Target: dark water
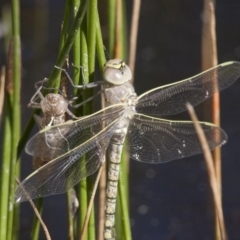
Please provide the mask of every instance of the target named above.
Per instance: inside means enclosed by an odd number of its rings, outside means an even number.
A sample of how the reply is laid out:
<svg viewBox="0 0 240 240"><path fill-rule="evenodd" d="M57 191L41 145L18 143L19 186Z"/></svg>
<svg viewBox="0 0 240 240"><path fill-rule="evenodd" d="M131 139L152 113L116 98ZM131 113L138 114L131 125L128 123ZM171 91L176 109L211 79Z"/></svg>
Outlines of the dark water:
<svg viewBox="0 0 240 240"><path fill-rule="evenodd" d="M203 156L199 155L165 164L152 165L139 163L131 160L130 171L130 203L133 240L143 240L210 240L214 239L212 194L210 189ZM202 1L165 0L149 0L142 2L135 71L135 85L137 93L140 94L152 88L186 78L201 72L201 37L202 15ZM23 0L21 4L21 19L23 64L22 73L22 101L23 125L32 112L26 106L34 90L33 86L35 82L49 75L56 59L61 21L63 13L64 1L50 1L48 7L41 1L30 1ZM221 116L222 128L227 132L229 139L228 143L222 147L223 207L227 230L230 240L240 240L240 114L239 106L240 100L240 83L239 81L221 93ZM240 62L240 4L238 0L233 1L218 0L216 10L218 54L219 62L235 60ZM43 216L49 229L53 239L67 239L65 200L63 195L46 198L44 202L44 211ZM28 240L32 221L32 213L28 203L23 203L21 215L21 239ZM23 167L22 178L31 172L30 158L24 154L22 160ZM175 119L188 119L187 114L181 114ZM199 119L204 120L201 114L201 108L199 108ZM128 10L130 15L131 2L129 3ZM1 55L1 64L5 60ZM106 3L99 1L99 6ZM3 49L1 44L1 53Z"/></svg>

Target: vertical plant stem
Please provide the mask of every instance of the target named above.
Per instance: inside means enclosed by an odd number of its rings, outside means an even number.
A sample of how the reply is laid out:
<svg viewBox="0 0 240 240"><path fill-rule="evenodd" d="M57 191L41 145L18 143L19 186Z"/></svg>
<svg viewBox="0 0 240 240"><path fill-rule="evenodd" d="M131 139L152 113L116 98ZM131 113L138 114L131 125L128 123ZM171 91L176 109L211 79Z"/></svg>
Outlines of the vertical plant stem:
<svg viewBox="0 0 240 240"><path fill-rule="evenodd" d="M96 26L98 14L97 13L97 0L89 0L89 6L87 14L87 34L88 56L88 62L89 78L89 82L93 82L94 80L95 69L96 49ZM92 211L90 217L88 229L88 233L89 239L95 239L95 225L94 212L94 208L92 208ZM90 201L91 197L92 188L93 186L92 181L89 177L87 180L88 198ZM93 112L92 103L92 102L85 105L84 110L84 115L89 114ZM93 90L88 89L90 90L84 91L84 99L86 99L92 96L93 94Z"/></svg>
<svg viewBox="0 0 240 240"><path fill-rule="evenodd" d="M127 183L126 178L124 178L120 177L119 182L118 190L119 190L120 201L122 214L122 226L123 232L122 236L123 236L125 240L130 240L132 239L131 234L130 221L129 212L128 199L126 195L126 193L128 190L126 183ZM125 171L127 170L125 169L124 169ZM125 174L127 174L126 172Z"/></svg>
<svg viewBox="0 0 240 240"><path fill-rule="evenodd" d="M88 227L88 232L89 240L92 239L96 239L95 228L95 218L94 214L95 210L94 209L94 205L93 205L89 207L93 208L91 210L91 211ZM90 203L91 196L93 189L93 183L91 178L88 178L87 181L87 185L88 201L88 208L89 206L89 201Z"/></svg>
<svg viewBox="0 0 240 240"><path fill-rule="evenodd" d="M80 182L79 186L80 192L79 200L80 204L80 208L79 215L80 222L78 230L78 236L81 236L81 229L82 229L84 225L84 221L86 213L87 205L88 207L87 190L87 183L86 179L84 179ZM88 231L85 236L85 239L89 239L88 236Z"/></svg>
<svg viewBox="0 0 240 240"><path fill-rule="evenodd" d="M134 79L135 61L136 52L137 42L138 29L140 10L141 0L134 0L132 17L131 24L130 42L130 47L129 62L129 66L132 72L133 75L132 84Z"/></svg>
<svg viewBox="0 0 240 240"><path fill-rule="evenodd" d="M83 229L81 235L81 240L84 240L85 238L86 231L89 219L91 213L92 205L94 204L94 200L96 192L98 185L102 172L104 164L102 164L99 169L97 177L95 181L94 187L92 193L91 198L89 202L88 210L86 216Z"/></svg>
<svg viewBox="0 0 240 240"><path fill-rule="evenodd" d="M77 67L75 68L73 68L73 80L74 84L81 84L80 80L81 78L81 72L82 70L77 68L82 64L81 63L81 52L80 48L81 36L81 24L80 26L80 30L77 32L76 37L74 41L73 48L73 64ZM74 12L74 14L76 14L75 9L77 9L78 8L80 4L80 0L73 0L73 4L72 9ZM75 97L78 93L77 89L74 89L74 95Z"/></svg>
<svg viewBox="0 0 240 240"><path fill-rule="evenodd" d="M125 0L122 0L121 9L122 7L121 14L121 20L122 22L120 26L121 27L120 30L121 30L120 39L122 47L121 50L121 57L127 61L128 57L129 59L128 46L129 40L127 24L126 8L126 4Z"/></svg>
<svg viewBox="0 0 240 240"><path fill-rule="evenodd" d="M116 16L116 1L108 0L108 42L109 40L108 47L108 51L111 59L112 58L114 57L115 41L116 36L115 35Z"/></svg>
<svg viewBox="0 0 240 240"><path fill-rule="evenodd" d="M194 126L200 142L205 160L208 172L211 187L213 195L213 200L217 215L220 229L220 239L222 240L226 240L228 239L225 226L223 212L221 200L221 196L218 185L212 157L204 132L199 123L197 117L193 108L188 102L186 106L192 121L193 121Z"/></svg>
<svg viewBox="0 0 240 240"><path fill-rule="evenodd" d="M118 58L123 57L122 54L123 45L122 38L122 33L123 35L122 29L123 25L122 16L123 16L122 11L123 10L122 5L122 0L116 0L116 20L115 35L115 39L114 58Z"/></svg>
<svg viewBox="0 0 240 240"><path fill-rule="evenodd" d="M5 66L2 66L0 72L1 70L0 75L0 121L2 120L3 110L4 103L5 91L5 68L6 70Z"/></svg>
<svg viewBox="0 0 240 240"><path fill-rule="evenodd" d="M81 67L83 67L82 73L83 73L84 82L87 83L89 82L88 62L88 50L86 36L87 27L86 22L86 17L85 17L80 30L80 39L81 37L80 45L80 63ZM84 221L86 214L88 205L87 186L87 181L88 180L84 179L80 182L79 187L79 195L80 208L79 215L79 223L78 234L79 238L81 236L81 232L84 225ZM85 114L86 110L84 105L82 113ZM85 98L85 91L84 89L83 96L82 95L84 101ZM87 231L85 238L85 239L89 239ZM81 161L85 161L84 156Z"/></svg>
<svg viewBox="0 0 240 240"><path fill-rule="evenodd" d="M72 205L74 204L73 202L73 198L76 196L72 194L75 194L75 190L71 188L71 189L67 191L66 195L67 199L67 208L68 224L68 239L70 240L74 240L75 231L74 226L74 211L72 210L76 210L72 208L76 207Z"/></svg>
<svg viewBox="0 0 240 240"><path fill-rule="evenodd" d="M89 72L90 79L88 80L91 82L95 81L94 80L95 62L96 40L96 34L97 16L98 18L97 9L97 0L89 0L89 4L88 13L87 18L88 16L87 27L87 36L88 54L89 62L88 60Z"/></svg>
<svg viewBox="0 0 240 240"><path fill-rule="evenodd" d="M19 4L19 0L12 0L12 36L13 52L12 59L13 57L12 74L13 87L12 96L12 118L11 127L12 131L11 146L11 164L10 177L9 200L9 206L8 225L7 229L8 233L8 239L13 239L13 228L17 228L17 226L13 226L13 222L14 210L15 209L13 205L14 204L14 200L15 176L18 175L16 171L17 153L17 147L20 135L20 91L21 69L21 58L20 35L20 25Z"/></svg>
<svg viewBox="0 0 240 240"><path fill-rule="evenodd" d="M10 107L4 106L4 99L9 100L7 95L5 99L5 76L6 78L5 69L4 65L1 69L0 84L0 121L2 120L2 115L3 117L3 121L2 124L4 127L3 133L3 137L2 142L3 140L2 155L2 166L0 174L0 192L2 193L0 199L0 237L1 239L5 238L6 234L7 224L6 226L7 220L7 210L9 182L10 160L11 159L10 148L7 146L10 146L11 142L11 134L7 134L11 132L10 123L10 117L8 112ZM5 113L4 117L3 114L3 109Z"/></svg>
<svg viewBox="0 0 240 240"><path fill-rule="evenodd" d="M106 60L104 49L104 47L102 37L101 29L100 27L99 16L97 16L96 31L96 47L98 59L99 65L101 72L102 72L104 64L105 64Z"/></svg>
<svg viewBox="0 0 240 240"><path fill-rule="evenodd" d="M18 232L20 221L20 208L19 204L14 204L13 202L13 209L14 207L13 214L13 228L12 239L10 240L18 240L19 236L18 237ZM15 170L15 174L16 172L15 176L19 176L20 174L20 161L17 161L15 167L14 166ZM14 194L15 184L13 188L13 193L11 194ZM20 137L20 134L19 135ZM11 205L10 206L11 208Z"/></svg>
<svg viewBox="0 0 240 240"><path fill-rule="evenodd" d="M7 239L7 225L8 221L9 189L10 181L11 159L11 148L10 148L12 140L11 139L12 135L11 122L11 115L10 111L11 107L9 96L6 93L5 97L4 112L4 116L2 124L3 124L4 128L3 135L2 157L1 178L1 199L0 204L1 202L0 215L0 239L5 240Z"/></svg>
<svg viewBox="0 0 240 240"><path fill-rule="evenodd" d="M204 71L208 69L217 65L217 45L216 36L215 21L214 2L216 1L210 0L204 0L204 11L203 16L205 17L205 21L203 21L203 25L202 48L202 70ZM212 120L215 125L220 126L220 95L218 91L213 95L212 102ZM221 196L221 151L220 147L213 150L213 158L219 190ZM215 209L215 240L221 240L221 235L219 223L217 213L217 209Z"/></svg>

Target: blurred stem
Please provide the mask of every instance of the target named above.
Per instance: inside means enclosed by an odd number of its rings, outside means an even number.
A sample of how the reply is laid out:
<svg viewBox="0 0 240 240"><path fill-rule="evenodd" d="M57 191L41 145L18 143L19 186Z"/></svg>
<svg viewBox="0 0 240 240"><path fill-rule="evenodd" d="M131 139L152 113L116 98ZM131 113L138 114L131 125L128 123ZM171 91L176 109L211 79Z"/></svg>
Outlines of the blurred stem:
<svg viewBox="0 0 240 240"><path fill-rule="evenodd" d="M12 15L10 3L6 4L2 7L2 13L1 11L2 16L1 18L3 26L7 29L11 29L12 21ZM8 51L9 43L11 40L11 32L7 32L6 36L4 36L4 49L6 53Z"/></svg>
<svg viewBox="0 0 240 240"><path fill-rule="evenodd" d="M122 6L121 4L122 9L121 14L121 20L122 22L120 26L121 26L121 32L120 39L122 47L121 48L121 55L122 59L128 60L128 35L127 22L126 9L126 5L125 0L122 0Z"/></svg>
<svg viewBox="0 0 240 240"><path fill-rule="evenodd" d="M127 42L126 35L127 31L126 24L126 18L125 1L121 0L117 0L116 3L116 16L115 39L115 43L114 54L114 58L121 58L126 59L127 47Z"/></svg>
<svg viewBox="0 0 240 240"><path fill-rule="evenodd" d="M19 139L20 133L20 96L21 64L21 59L20 34L20 25L19 4L19 0L12 0L12 40L11 49L12 47L10 58L12 58L12 64L10 67L12 72L11 75L12 79L7 80L12 82L12 91L9 91L11 102L12 118L11 127L12 131L11 144L11 161L10 178L8 206L9 210L8 211L8 220L7 218L8 224L7 230L8 232L7 239L11 239L15 238L13 228L18 228L18 226L13 226L14 212L16 209L12 204L14 203L14 199L15 177L19 175L16 171L17 153L17 147Z"/></svg>
<svg viewBox="0 0 240 240"><path fill-rule="evenodd" d="M134 79L135 65L136 49L137 45L138 27L139 23L139 18L140 12L141 0L134 0L132 17L131 24L130 42L129 59L129 66L132 72L133 76L131 81L133 84Z"/></svg>
<svg viewBox="0 0 240 240"><path fill-rule="evenodd" d="M109 44L108 45L108 49L110 57L111 58L115 57L114 56L115 42L116 32L115 34L116 20L116 1L108 0L108 34L109 34L108 37Z"/></svg>

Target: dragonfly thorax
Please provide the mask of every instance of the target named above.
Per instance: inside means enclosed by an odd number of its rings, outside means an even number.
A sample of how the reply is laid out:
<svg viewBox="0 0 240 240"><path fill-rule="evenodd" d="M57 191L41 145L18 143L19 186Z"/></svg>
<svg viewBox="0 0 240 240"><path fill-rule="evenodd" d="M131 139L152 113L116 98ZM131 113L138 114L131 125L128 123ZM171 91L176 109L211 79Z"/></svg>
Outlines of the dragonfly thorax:
<svg viewBox="0 0 240 240"><path fill-rule="evenodd" d="M62 95L58 94L50 93L51 94L47 94L45 98L41 101L41 108L44 114L45 114L53 116L59 116L63 115L66 111L68 107L68 103L67 102Z"/></svg>
<svg viewBox="0 0 240 240"><path fill-rule="evenodd" d="M134 101L133 102L133 98L136 98L136 94L134 89L132 85L128 82L121 85L117 86L115 86L113 85L105 88L104 92L106 101L108 105L121 103L125 103L131 106Z"/></svg>

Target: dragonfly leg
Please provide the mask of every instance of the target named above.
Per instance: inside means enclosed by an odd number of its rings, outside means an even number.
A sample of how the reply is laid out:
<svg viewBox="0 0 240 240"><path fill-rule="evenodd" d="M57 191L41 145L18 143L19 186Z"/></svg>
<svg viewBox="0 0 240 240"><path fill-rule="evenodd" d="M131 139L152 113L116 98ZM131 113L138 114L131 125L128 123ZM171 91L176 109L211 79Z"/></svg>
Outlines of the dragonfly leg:
<svg viewBox="0 0 240 240"><path fill-rule="evenodd" d="M69 101L69 105L73 108L77 108L81 106L82 106L88 102L92 100L104 91L105 90L101 90L99 91L95 94L93 94L95 95L85 100L78 104L72 104L73 101ZM74 100L75 102L75 99Z"/></svg>
<svg viewBox="0 0 240 240"><path fill-rule="evenodd" d="M35 84L36 91L34 95L32 97L29 104L28 105L29 109L30 108L38 109L42 107L40 105L37 101L37 99L41 98L39 99L43 100L44 98L44 97L41 92L42 87L43 89L43 84L49 80L46 78L42 79L44 80L39 81L36 83ZM41 86L40 87L38 86L41 82Z"/></svg>
<svg viewBox="0 0 240 240"><path fill-rule="evenodd" d="M98 81L91 83L86 83L85 77L84 76L82 72L83 82L83 84L82 85L78 85L74 84L74 83L70 76L66 70L66 69L61 68L57 66L54 67L64 72L69 81L74 88L80 89L93 88L98 86L104 82L102 81ZM84 67L81 66L79 67L84 69Z"/></svg>

